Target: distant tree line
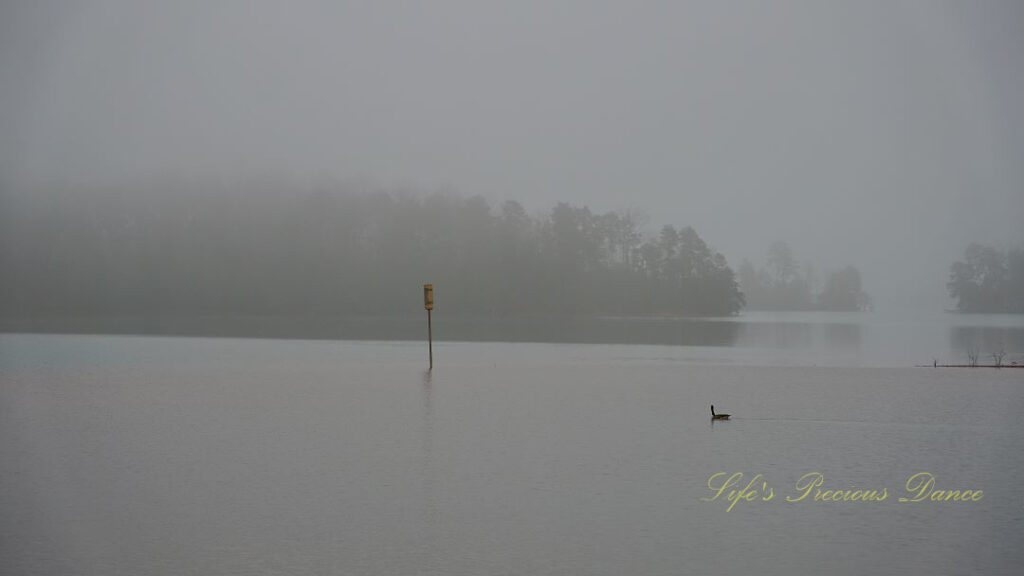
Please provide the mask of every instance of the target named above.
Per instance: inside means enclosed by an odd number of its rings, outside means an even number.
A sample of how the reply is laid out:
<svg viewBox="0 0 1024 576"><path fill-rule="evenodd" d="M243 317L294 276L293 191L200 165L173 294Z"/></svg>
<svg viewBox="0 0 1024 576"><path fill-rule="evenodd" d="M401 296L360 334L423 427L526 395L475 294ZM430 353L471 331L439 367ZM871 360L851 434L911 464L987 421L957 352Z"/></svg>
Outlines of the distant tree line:
<svg viewBox="0 0 1024 576"><path fill-rule="evenodd" d="M957 300L957 310L965 312L991 312L1024 313L1024 249L1016 248L1004 251L972 242L965 250L963 260L954 262L950 269L950 279L946 286L950 296Z"/></svg>
<svg viewBox="0 0 1024 576"><path fill-rule="evenodd" d="M592 213L588 208L559 203L547 214L529 215L519 203L510 200L494 210L483 198L438 194L426 196L387 193L303 192L262 189L218 190L187 188L156 192L63 190L13 194L7 189L0 197L0 313L6 316L215 315L402 315L422 311L421 283L435 284L437 310L453 314L655 314L730 315L744 306L744 297L725 258L707 246L692 227L664 226L656 236L645 238L631 213Z"/></svg>
<svg viewBox="0 0 1024 576"><path fill-rule="evenodd" d="M744 294L749 308L757 310L784 310L791 311L814 310L841 311L859 311L871 308L871 298L863 290L859 271L854 266L848 266L830 273L826 278L823 287L818 291L816 271L810 264L799 265L790 246L780 240L769 247L766 266L756 268L746 259L739 266L739 283Z"/></svg>

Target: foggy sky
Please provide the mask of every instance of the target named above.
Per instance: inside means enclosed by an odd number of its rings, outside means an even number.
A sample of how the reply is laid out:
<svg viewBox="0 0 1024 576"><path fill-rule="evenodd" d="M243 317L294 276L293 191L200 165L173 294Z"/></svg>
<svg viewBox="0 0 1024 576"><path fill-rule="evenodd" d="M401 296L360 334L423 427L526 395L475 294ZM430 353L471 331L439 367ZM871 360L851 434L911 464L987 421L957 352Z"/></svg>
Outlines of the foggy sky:
<svg viewBox="0 0 1024 576"><path fill-rule="evenodd" d="M601 211L632 208L647 214L651 224L691 225L736 268L744 257L760 263L773 240L784 240L822 272L855 264L879 307L950 308L944 289L950 264L972 240L1003 248L1024 242L1024 3L1018 2L562 2L155 2L94 0L87 2L4 2L0 7L0 181L3 185L100 183L152 178L194 177L236 182L271 176L301 183L343 182L482 195L495 203L514 198L534 212L562 200Z"/></svg>

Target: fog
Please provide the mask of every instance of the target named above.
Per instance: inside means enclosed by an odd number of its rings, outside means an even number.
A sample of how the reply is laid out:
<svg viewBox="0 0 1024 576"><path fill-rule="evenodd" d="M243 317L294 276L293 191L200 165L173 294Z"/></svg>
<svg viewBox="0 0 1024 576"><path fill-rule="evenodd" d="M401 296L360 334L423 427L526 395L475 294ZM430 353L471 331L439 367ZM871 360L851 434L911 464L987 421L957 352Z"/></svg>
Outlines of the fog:
<svg viewBox="0 0 1024 576"><path fill-rule="evenodd" d="M799 259L825 272L855 265L878 310L951 308L946 289L951 264L974 241L1004 250L1024 243L1024 111L1024 4L1017 2L657 2L424 2L92 2L21 2L0 5L0 185L10 197L42 190L115 187L150 195L175 194L175 182L241 191L254 182L278 182L281 195L312 189L389 190L481 196L494 208L511 199L531 213L548 213L561 201L595 212L645 213L653 235L661 225L690 226L735 269L744 258L760 265L773 241L786 241Z"/></svg>

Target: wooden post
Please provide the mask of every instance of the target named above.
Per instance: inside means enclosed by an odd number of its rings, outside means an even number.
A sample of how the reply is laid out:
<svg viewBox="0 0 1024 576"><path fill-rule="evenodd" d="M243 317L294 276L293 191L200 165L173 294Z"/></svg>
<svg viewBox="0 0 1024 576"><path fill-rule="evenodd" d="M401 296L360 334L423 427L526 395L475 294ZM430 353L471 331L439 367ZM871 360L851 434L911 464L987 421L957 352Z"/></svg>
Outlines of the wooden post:
<svg viewBox="0 0 1024 576"><path fill-rule="evenodd" d="M428 317L428 339L429 361L429 369L432 370L433 361L432 354L432 320L431 315L433 307L433 285L428 283L423 285L424 291L424 304Z"/></svg>

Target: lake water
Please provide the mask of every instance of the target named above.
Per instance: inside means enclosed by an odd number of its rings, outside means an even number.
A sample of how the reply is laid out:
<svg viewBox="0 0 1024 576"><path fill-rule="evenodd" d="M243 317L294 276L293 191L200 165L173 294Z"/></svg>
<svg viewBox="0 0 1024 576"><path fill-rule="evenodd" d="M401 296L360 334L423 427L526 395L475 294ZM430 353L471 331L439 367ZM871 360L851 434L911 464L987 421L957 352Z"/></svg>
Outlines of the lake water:
<svg viewBox="0 0 1024 576"><path fill-rule="evenodd" d="M427 372L425 343L405 342L3 334L0 346L0 574L154 575L159 574L567 574L1019 574L1024 567L1024 425L1024 369L914 368L933 359L959 362L964 346L1003 346L1012 355L1021 351L1019 317L956 317L940 325L903 323L885 328L886 320L831 322L801 315L763 316L734 321L732 340L669 345L436 342L434 371ZM822 490L887 490L885 501L793 501L801 475L822 473ZM899 502L909 478L920 471L934 475L936 490L983 490L980 501ZM740 489L759 473L752 501L731 502L708 487L741 472ZM711 423L708 405L733 415L730 421Z"/></svg>
<svg viewBox="0 0 1024 576"><path fill-rule="evenodd" d="M979 351L979 362L990 362L989 353L1006 350L1006 364L1014 360L1024 363L1024 315L796 312L749 312L739 316L722 318L636 317L603 318L571 317L458 318L436 313L433 323L435 338L440 341L611 344L638 344L670 347L657 354L717 361L798 365L907 366L933 363L966 364L968 348ZM0 319L0 333L59 333L186 336L297 339L419 341L426 337L425 317L160 317Z"/></svg>

